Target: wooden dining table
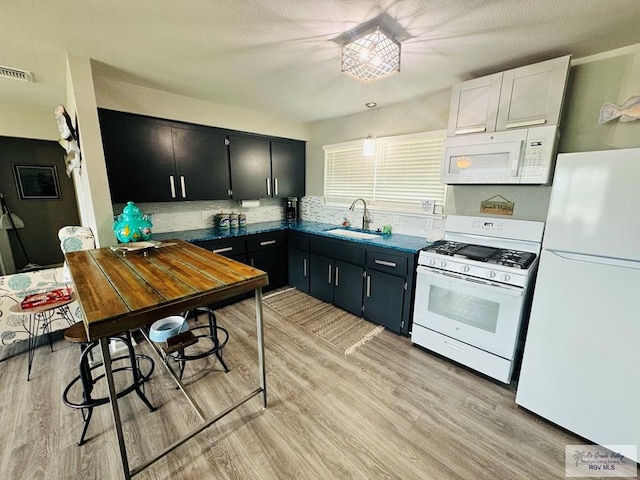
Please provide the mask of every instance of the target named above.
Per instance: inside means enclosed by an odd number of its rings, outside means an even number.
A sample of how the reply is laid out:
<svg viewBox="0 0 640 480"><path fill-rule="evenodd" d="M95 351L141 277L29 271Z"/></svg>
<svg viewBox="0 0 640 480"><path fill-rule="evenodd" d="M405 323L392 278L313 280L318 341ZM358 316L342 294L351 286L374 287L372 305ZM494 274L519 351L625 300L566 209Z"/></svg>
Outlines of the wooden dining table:
<svg viewBox="0 0 640 480"><path fill-rule="evenodd" d="M117 248L103 248L66 253L65 258L75 285L75 291L84 315L84 324L89 341L100 341L115 429L121 457L124 478L129 479L162 457L253 397L262 394L263 409L267 407L262 308L262 288L269 283L265 272L180 240L168 240L151 248L128 251ZM161 318L182 313L251 291L255 295L258 362L258 387L242 399L213 418L205 419L202 424L143 464L132 469L129 465L112 371L109 338L146 326Z"/></svg>

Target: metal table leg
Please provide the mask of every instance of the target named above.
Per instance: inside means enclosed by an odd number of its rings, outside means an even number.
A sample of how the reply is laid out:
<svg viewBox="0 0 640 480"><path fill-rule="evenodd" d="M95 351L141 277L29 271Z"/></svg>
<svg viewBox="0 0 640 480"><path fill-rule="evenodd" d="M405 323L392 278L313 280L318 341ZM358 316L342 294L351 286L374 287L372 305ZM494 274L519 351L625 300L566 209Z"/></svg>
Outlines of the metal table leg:
<svg viewBox="0 0 640 480"><path fill-rule="evenodd" d="M114 381L111 362L111 357L109 349L110 338L101 338L100 341L106 378L108 385L110 401L117 438L120 452L122 467L125 480L131 480L131 475L127 455L125 441L122 428L121 419L117 402L117 394Z"/></svg>
<svg viewBox="0 0 640 480"><path fill-rule="evenodd" d="M267 405L266 373L265 368L264 336L263 319L263 311L262 288L257 288L255 291L256 315L256 331L258 347L258 364L260 385L262 389L263 397L263 408L266 409Z"/></svg>

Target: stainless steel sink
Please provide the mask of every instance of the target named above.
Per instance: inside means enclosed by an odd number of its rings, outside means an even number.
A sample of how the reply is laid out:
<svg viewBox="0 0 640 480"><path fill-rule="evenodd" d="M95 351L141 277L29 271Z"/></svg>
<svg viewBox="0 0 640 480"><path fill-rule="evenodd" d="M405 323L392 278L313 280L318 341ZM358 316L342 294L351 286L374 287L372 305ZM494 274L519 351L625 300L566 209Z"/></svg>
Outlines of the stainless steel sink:
<svg viewBox="0 0 640 480"><path fill-rule="evenodd" d="M369 233L361 232L352 230L337 228L339 229L333 229L324 232L326 233L334 235L347 237L351 238L366 239L371 239L380 238L380 235Z"/></svg>

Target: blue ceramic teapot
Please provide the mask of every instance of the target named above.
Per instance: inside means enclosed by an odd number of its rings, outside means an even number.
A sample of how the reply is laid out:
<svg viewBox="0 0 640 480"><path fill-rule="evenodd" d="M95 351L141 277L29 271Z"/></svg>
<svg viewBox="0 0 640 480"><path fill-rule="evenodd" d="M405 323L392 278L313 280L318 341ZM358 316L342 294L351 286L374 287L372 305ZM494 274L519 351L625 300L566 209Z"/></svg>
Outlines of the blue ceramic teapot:
<svg viewBox="0 0 640 480"><path fill-rule="evenodd" d="M118 240L123 243L145 241L151 239L151 231L152 223L148 220L147 216L142 214L139 208L133 202L129 201L123 210L122 214L118 216L117 220L112 227Z"/></svg>

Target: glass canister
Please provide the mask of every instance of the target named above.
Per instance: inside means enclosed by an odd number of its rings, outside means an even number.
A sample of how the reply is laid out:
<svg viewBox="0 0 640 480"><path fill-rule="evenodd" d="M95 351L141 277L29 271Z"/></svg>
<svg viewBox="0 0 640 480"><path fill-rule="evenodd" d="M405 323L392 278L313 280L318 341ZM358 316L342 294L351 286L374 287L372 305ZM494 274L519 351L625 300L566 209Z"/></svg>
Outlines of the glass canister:
<svg viewBox="0 0 640 480"><path fill-rule="evenodd" d="M113 226L114 231L118 240L122 243L127 243L131 242L144 241L151 239L152 232L151 231L152 224L145 214L144 216L139 208L133 202L129 201L123 210L122 214L118 216Z"/></svg>
<svg viewBox="0 0 640 480"><path fill-rule="evenodd" d="M246 221L246 215L241 213L239 214L238 215L238 224L239 228L245 227L247 222Z"/></svg>
<svg viewBox="0 0 640 480"><path fill-rule="evenodd" d="M216 228L223 229L229 229L230 225L229 220L229 214L221 213L220 214L216 214L214 218L214 224Z"/></svg>
<svg viewBox="0 0 640 480"><path fill-rule="evenodd" d="M230 213L229 216L229 224L230 228L238 228L239 226L239 215L236 213Z"/></svg>

